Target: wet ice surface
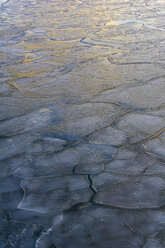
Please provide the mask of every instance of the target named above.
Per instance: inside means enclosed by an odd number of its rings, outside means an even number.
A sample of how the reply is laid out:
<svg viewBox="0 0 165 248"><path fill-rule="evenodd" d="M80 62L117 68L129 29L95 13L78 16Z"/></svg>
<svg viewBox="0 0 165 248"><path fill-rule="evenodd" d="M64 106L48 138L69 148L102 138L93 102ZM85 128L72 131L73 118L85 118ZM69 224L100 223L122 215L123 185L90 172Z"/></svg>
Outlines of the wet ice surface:
<svg viewBox="0 0 165 248"><path fill-rule="evenodd" d="M0 109L0 248L150 248L165 248L165 80L165 3L161 0L120 0L98 0L94 1L86 0L49 0L45 1L29 0L0 1Z"/></svg>

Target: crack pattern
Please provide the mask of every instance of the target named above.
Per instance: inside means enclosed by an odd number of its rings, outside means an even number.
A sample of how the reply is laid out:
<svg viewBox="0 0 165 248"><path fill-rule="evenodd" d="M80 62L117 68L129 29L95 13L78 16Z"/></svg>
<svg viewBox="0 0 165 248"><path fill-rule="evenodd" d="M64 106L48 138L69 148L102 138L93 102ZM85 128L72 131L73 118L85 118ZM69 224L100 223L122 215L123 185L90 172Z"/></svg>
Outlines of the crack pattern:
<svg viewBox="0 0 165 248"><path fill-rule="evenodd" d="M156 248L165 247L165 120L165 72L164 45L165 41L164 30L164 5L162 0L113 1L105 0L88 1L84 0L76 1L59 0L53 1L43 1L39 4L33 0L24 1L0 1L0 58L1 62L0 75L0 215L0 247L7 248L107 248Z"/></svg>

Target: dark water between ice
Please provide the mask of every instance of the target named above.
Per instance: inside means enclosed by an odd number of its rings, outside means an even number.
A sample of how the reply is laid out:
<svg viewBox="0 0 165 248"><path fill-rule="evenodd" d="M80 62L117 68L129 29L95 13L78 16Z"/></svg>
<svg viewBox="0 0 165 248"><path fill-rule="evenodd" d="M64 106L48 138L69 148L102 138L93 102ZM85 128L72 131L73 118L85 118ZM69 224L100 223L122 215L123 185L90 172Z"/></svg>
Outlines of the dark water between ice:
<svg viewBox="0 0 165 248"><path fill-rule="evenodd" d="M165 105L165 2L161 0L47 0L9 0L0 2L0 168L0 248L165 248Z"/></svg>

